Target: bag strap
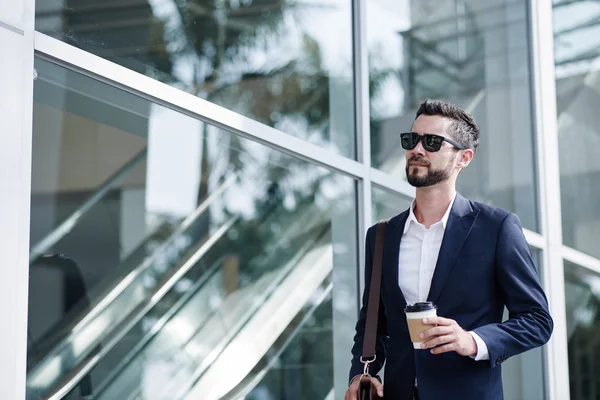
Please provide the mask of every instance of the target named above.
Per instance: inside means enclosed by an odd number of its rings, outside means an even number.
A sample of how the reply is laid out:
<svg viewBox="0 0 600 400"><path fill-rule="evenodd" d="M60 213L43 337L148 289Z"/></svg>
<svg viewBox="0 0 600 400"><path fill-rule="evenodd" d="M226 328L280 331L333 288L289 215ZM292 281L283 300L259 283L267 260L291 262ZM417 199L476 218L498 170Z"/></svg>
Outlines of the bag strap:
<svg viewBox="0 0 600 400"><path fill-rule="evenodd" d="M367 306L367 312L365 329L364 333L362 355L360 360L364 365L364 375L368 374L369 364L375 361L376 357L376 345L378 318L380 301L380 294L382 270L383 248L385 235L386 221L380 221L377 225L376 231L375 250L371 273L371 280L369 290L369 296Z"/></svg>

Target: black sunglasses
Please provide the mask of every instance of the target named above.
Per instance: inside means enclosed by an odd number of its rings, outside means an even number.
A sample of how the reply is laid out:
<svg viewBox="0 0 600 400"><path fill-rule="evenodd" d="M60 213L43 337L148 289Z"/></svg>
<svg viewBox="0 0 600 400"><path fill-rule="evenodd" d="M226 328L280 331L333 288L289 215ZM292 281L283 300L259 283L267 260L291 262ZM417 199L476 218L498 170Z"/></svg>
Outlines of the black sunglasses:
<svg viewBox="0 0 600 400"><path fill-rule="evenodd" d="M463 151L465 148L464 146L454 141L443 136L438 135L434 134L428 134L420 135L415 132L409 132L405 133L401 133L401 144L404 150L413 150L421 140L424 149L429 152L435 152L439 151L444 141L445 141L451 144L455 147Z"/></svg>

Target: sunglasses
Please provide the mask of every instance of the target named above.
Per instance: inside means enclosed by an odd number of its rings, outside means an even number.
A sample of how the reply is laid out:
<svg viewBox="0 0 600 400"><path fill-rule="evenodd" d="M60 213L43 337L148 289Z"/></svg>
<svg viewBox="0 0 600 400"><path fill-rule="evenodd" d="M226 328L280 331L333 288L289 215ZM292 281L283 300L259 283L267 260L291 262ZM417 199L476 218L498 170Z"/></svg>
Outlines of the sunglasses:
<svg viewBox="0 0 600 400"><path fill-rule="evenodd" d="M463 151L465 148L464 146L454 141L443 136L438 135L434 134L428 134L420 135L414 132L409 132L405 133L401 133L401 144L404 150L413 150L421 140L424 149L429 152L435 152L439 151L444 141L445 141L451 144L455 147Z"/></svg>

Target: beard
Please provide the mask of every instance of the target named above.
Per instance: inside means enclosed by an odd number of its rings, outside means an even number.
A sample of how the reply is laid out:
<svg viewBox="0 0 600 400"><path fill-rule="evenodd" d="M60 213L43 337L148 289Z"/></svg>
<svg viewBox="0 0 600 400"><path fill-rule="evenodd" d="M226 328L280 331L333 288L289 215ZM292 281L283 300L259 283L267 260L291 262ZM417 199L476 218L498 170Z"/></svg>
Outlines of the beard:
<svg viewBox="0 0 600 400"><path fill-rule="evenodd" d="M428 168L426 175L417 175L415 171L412 175L410 172L410 162L415 161L426 163L424 159L417 157L413 157L407 162L406 169L407 182L414 187L427 187L432 186L449 179L453 171L453 164L454 158L448 162L448 165L442 169L430 169L430 163L424 166L418 168Z"/></svg>

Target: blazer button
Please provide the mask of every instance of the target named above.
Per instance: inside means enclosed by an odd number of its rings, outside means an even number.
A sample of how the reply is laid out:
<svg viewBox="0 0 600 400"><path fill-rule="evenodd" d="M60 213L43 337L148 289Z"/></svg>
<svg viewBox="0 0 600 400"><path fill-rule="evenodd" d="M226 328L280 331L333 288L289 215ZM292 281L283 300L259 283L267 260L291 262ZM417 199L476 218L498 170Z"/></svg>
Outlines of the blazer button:
<svg viewBox="0 0 600 400"><path fill-rule="evenodd" d="M496 365L499 365L503 362L499 359L496 360Z"/></svg>

